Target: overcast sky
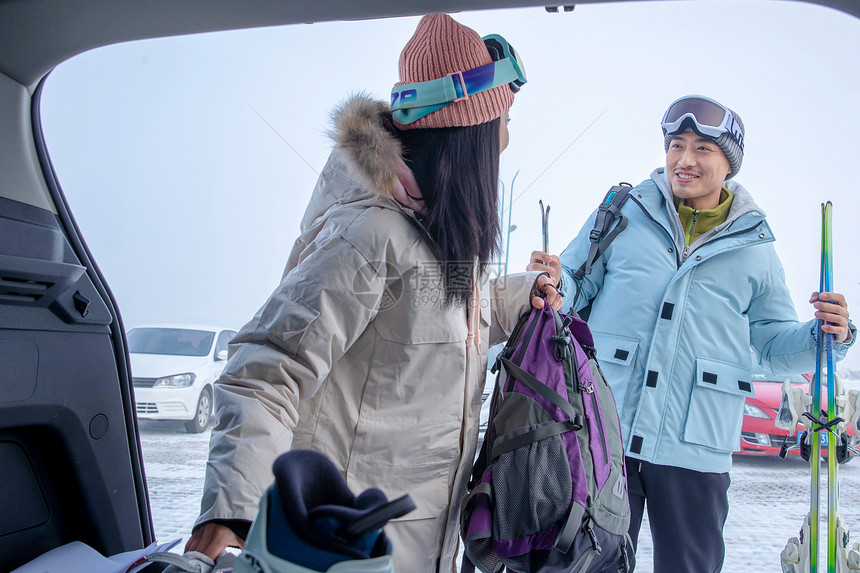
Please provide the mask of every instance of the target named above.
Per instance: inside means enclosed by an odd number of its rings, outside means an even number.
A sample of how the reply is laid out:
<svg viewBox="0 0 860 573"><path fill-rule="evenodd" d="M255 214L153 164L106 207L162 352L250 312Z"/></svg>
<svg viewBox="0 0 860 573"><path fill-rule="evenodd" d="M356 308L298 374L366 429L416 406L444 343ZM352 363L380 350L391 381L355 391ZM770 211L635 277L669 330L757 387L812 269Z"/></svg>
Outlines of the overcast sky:
<svg viewBox="0 0 860 573"><path fill-rule="evenodd" d="M48 148L64 191L85 238L116 297L127 328L151 322L201 322L240 327L255 313L278 283L316 177L332 148L325 135L331 109L351 93L362 91L386 100L396 80L399 52L414 31L418 18L305 25L136 42L89 51L59 66L48 79L42 102L42 118ZM501 176L507 206L515 174L509 271L522 271L532 250L540 247L539 200L551 206L549 250L560 253L611 185L621 181L638 183L665 160L659 123L667 104L685 94L701 92L737 110L747 127L745 159L737 179L767 213L801 320L811 318L808 296L819 284L820 202L834 201L835 285L860 310L860 273L856 251L858 134L860 130L860 19L803 2L737 1L733 2L663 2L576 7L573 12L552 14L541 8L455 14L454 18L482 34L501 33L522 55L529 80L511 108L511 144L502 156ZM845 362L860 369L860 351Z"/></svg>

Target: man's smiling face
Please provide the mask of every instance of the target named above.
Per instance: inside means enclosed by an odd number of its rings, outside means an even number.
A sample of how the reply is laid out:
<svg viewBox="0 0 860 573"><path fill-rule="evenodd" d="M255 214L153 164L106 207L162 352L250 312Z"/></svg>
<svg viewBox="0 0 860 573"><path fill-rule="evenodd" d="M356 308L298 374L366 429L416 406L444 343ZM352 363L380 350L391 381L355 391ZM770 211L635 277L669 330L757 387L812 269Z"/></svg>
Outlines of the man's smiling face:
<svg viewBox="0 0 860 573"><path fill-rule="evenodd" d="M732 171L729 162L722 150L713 139L702 136L693 131L686 131L672 136L666 156L666 172L671 182L672 190L675 197L685 200L685 204L694 209L714 209L719 203L721 189L727 176Z"/></svg>

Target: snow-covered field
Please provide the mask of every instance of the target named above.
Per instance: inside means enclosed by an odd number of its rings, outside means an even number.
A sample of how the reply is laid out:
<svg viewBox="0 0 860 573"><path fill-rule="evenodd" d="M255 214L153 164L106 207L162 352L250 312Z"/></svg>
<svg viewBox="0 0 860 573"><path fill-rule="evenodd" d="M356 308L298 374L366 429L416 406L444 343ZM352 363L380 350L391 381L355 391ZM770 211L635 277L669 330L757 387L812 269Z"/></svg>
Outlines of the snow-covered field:
<svg viewBox="0 0 860 573"><path fill-rule="evenodd" d="M808 511L809 497L809 465L794 455L787 459L735 456L730 492L730 512L725 529L726 549L725 572L780 573L779 554L789 537L797 535L802 520ZM156 536L157 540L164 541L180 537L184 540L175 550L180 552L198 514L210 431L195 435L185 434L181 423L158 423L140 420L141 440ZM841 509L849 528L855 530L854 539L860 539L860 461L854 460L840 467ZM640 542L637 571L644 573L652 570L651 545L645 524ZM826 516L822 515L822 541L826 536ZM823 514L826 509L826 493L822 498ZM822 474L826 481L826 466L822 465Z"/></svg>

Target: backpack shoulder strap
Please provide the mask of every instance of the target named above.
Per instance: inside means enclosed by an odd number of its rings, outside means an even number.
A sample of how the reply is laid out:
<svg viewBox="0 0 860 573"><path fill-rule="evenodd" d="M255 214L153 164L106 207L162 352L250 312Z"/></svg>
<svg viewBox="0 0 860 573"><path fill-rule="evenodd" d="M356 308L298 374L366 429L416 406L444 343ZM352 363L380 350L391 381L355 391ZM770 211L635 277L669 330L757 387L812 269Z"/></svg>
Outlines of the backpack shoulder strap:
<svg viewBox="0 0 860 573"><path fill-rule="evenodd" d="M591 272L592 266L610 244L627 226L627 218L621 214L621 208L628 198L632 184L622 182L610 188L599 207L594 226L590 233L589 238L591 243L586 260L574 274L574 278L578 281ZM617 218L618 224L611 228Z"/></svg>

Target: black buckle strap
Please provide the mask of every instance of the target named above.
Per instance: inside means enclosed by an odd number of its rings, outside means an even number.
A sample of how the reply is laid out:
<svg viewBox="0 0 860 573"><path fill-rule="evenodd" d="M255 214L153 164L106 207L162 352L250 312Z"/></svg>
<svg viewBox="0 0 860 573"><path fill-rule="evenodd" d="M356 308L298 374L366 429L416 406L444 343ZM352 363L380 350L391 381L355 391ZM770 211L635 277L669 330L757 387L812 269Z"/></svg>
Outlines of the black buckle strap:
<svg viewBox="0 0 860 573"><path fill-rule="evenodd" d="M628 183L623 182L610 189L603 201L599 206L593 229L589 232L589 239L591 243L586 260L574 274L574 278L578 281L591 272L592 265L603 253L609 245L627 226L627 218L621 215L621 207L627 199L629 191L633 186ZM612 223L617 218L619 222L613 230L607 234Z"/></svg>
<svg viewBox="0 0 860 573"><path fill-rule="evenodd" d="M568 415L569 420L576 421L577 413L568 401L553 390L548 387L532 375L510 361L503 358L502 361L509 375L558 407Z"/></svg>
<svg viewBox="0 0 860 573"><path fill-rule="evenodd" d="M416 509L416 506L410 495L406 494L401 497L380 506L355 520L339 528L334 534L343 539L349 540L356 539L366 534L381 528L389 521L396 518L401 517Z"/></svg>
<svg viewBox="0 0 860 573"><path fill-rule="evenodd" d="M808 412L804 412L803 416L812 421L813 425L810 433L827 432L833 437L828 440L828 447L833 455L834 453L839 464L847 462L850 457L848 439L847 434L837 434L834 427L840 423L844 422L844 418L836 416L833 420L826 421L827 412L822 409L821 417L816 417ZM811 447L807 447L805 453L803 448L801 448L801 454L807 462L811 454ZM780 452L781 457L784 457L783 449L787 450L785 442Z"/></svg>
<svg viewBox="0 0 860 573"><path fill-rule="evenodd" d="M844 421L842 417L836 417L832 420L828 421L822 418L817 418L808 412L804 412L802 415L813 422L812 432L816 432L825 431L836 435L833 427ZM827 412L822 412L823 417Z"/></svg>
<svg viewBox="0 0 860 573"><path fill-rule="evenodd" d="M556 422L537 427L535 429L502 442L497 442L492 451L492 460L496 460L502 455L523 446L540 441L544 439L572 431L577 431L583 428L583 419L578 415L573 421L565 420L567 421Z"/></svg>

